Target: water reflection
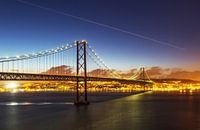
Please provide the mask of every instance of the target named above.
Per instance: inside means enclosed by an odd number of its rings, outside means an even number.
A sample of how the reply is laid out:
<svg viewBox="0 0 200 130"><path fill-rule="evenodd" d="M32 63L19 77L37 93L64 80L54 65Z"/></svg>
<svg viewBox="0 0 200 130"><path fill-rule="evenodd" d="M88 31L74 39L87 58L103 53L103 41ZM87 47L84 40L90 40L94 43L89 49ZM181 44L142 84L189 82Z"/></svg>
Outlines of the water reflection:
<svg viewBox="0 0 200 130"><path fill-rule="evenodd" d="M200 93L196 92L192 94L181 94L178 92L173 93L171 92L149 92L141 94L118 99L107 101L106 102L92 103L89 106L75 107L72 102L41 102L37 103L31 102L10 102L0 103L1 107L0 109L1 111L0 129L5 129L7 128L23 130L46 130L44 129L53 130L67 130L65 129L74 130L118 130L133 130L176 130L174 129L196 130L200 129Z"/></svg>
<svg viewBox="0 0 200 130"><path fill-rule="evenodd" d="M58 103L52 102L42 102L38 103L24 102L6 102L2 103L1 101L0 105L3 106L20 106L35 105L73 105L73 102L62 102Z"/></svg>

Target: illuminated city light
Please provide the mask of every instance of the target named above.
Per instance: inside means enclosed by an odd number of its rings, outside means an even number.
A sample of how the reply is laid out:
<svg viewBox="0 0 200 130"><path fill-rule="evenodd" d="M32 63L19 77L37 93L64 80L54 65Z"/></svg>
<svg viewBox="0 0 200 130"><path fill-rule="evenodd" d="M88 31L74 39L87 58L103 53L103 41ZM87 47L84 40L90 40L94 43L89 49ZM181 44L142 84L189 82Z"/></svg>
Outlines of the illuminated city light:
<svg viewBox="0 0 200 130"><path fill-rule="evenodd" d="M19 91L17 89L13 89L12 88L11 93L17 93Z"/></svg>
<svg viewBox="0 0 200 130"><path fill-rule="evenodd" d="M18 87L18 84L14 82L10 82L6 84L5 87L9 89L14 89Z"/></svg>

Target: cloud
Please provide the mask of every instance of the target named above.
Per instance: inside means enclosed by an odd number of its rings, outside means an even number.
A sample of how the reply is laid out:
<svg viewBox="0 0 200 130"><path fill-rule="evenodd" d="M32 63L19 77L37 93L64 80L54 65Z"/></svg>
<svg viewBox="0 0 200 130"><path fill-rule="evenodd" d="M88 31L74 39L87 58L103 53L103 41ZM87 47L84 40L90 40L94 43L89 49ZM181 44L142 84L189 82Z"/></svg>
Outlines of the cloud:
<svg viewBox="0 0 200 130"><path fill-rule="evenodd" d="M171 78L182 79L187 79L196 80L200 80L200 71L177 71L173 72L167 76L167 78Z"/></svg>
<svg viewBox="0 0 200 130"><path fill-rule="evenodd" d="M135 74L136 72L137 74L138 69L134 68L131 69L127 71L118 71L115 73L119 73L121 77L125 78L129 78Z"/></svg>
<svg viewBox="0 0 200 130"><path fill-rule="evenodd" d="M147 69L146 70L146 71L148 75L151 79L165 79L169 78L169 79L173 78L178 79L187 79L196 80L200 80L200 71L187 71L180 68L164 68L157 66L153 66L155 67L151 67ZM95 69L89 72L88 71L88 76L97 77L105 77L109 78L113 77L113 75L114 73L119 75L123 78L129 78L133 76L139 72L139 69L133 68L127 71L114 70L102 69ZM46 72L43 73L46 73L50 74L52 73L70 75L74 75L75 73L72 68L73 67L62 65L64 66L60 66L54 67L50 69Z"/></svg>
<svg viewBox="0 0 200 130"><path fill-rule="evenodd" d="M64 65L61 66L53 67L48 70L49 71L47 71L43 73L52 74L58 74L69 75L73 75L74 74L72 70L72 67Z"/></svg>
<svg viewBox="0 0 200 130"><path fill-rule="evenodd" d="M158 67L151 67L150 69L146 70L147 74L152 78L160 78L162 75L162 70L163 72L162 68L157 66Z"/></svg>
<svg viewBox="0 0 200 130"><path fill-rule="evenodd" d="M99 69L94 69L96 70L93 70L89 72L88 71L88 76L97 77L112 77L112 73L116 70Z"/></svg>
<svg viewBox="0 0 200 130"><path fill-rule="evenodd" d="M180 68L169 68L165 69L160 67L152 67L148 70L147 71L147 72L150 78L158 78L162 79L163 78L167 79L167 78L171 79L169 78L182 79L187 79L196 80L200 80L200 71L190 71L184 70Z"/></svg>

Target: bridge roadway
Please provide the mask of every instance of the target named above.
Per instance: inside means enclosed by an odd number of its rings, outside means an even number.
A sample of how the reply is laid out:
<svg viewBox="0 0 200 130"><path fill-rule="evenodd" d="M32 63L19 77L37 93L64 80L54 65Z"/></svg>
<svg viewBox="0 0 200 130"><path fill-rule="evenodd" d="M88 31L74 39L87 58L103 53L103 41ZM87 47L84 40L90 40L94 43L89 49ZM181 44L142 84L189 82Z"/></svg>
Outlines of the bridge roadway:
<svg viewBox="0 0 200 130"><path fill-rule="evenodd" d="M13 80L16 81L48 81L77 81L77 79L78 77L80 81L83 81L84 79L84 77L80 76L74 76L64 75L46 74L41 74L23 73L16 73L4 72L0 72L0 80L5 81ZM127 84L150 84L151 82L140 80L131 80L125 79L111 78L93 77L87 77L87 81L95 81L112 82L117 82Z"/></svg>

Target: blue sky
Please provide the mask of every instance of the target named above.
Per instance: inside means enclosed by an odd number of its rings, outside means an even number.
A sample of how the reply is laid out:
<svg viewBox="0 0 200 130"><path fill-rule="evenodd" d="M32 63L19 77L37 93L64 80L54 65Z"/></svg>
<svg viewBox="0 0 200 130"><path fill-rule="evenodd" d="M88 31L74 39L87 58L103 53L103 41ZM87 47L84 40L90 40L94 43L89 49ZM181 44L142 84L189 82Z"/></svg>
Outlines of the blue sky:
<svg viewBox="0 0 200 130"><path fill-rule="evenodd" d="M164 45L118 31L103 27L62 15L56 13L32 6L13 0L0 0L0 14L1 18L0 23L0 56L6 56L17 55L27 53L35 52L52 48L81 39L86 39L89 43L111 68L118 69L128 69L132 67L145 66L178 67L183 67L196 62L199 61L200 46L199 41L200 27L199 2L194 0L168 0L164 1L156 0L125 0L121 1L111 0L57 0L26 0L26 1L45 7L53 9L70 14L108 25L158 40L169 43L184 49L179 49Z"/></svg>

